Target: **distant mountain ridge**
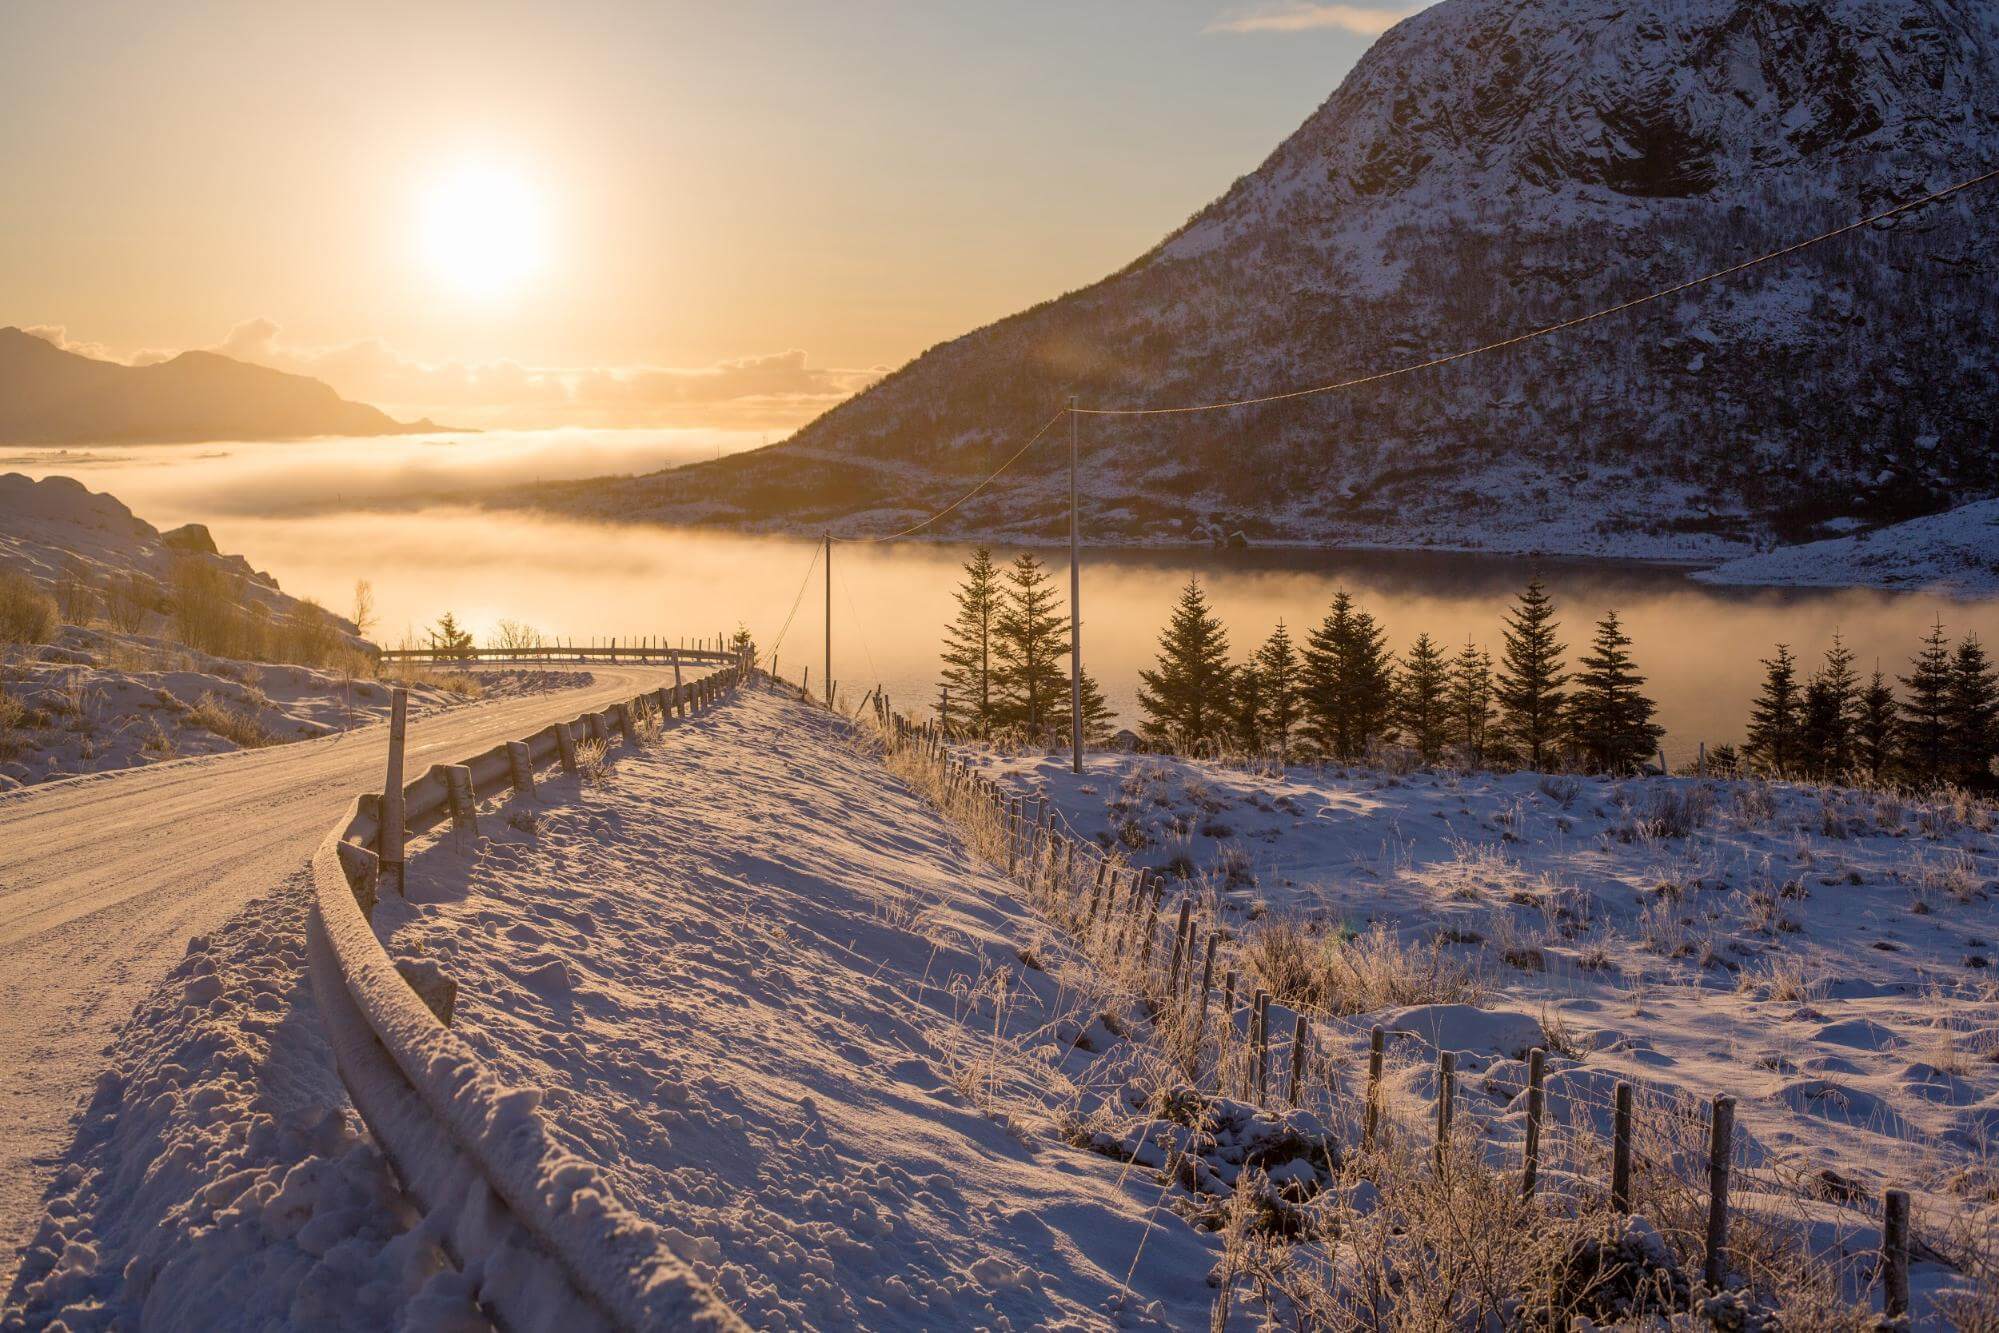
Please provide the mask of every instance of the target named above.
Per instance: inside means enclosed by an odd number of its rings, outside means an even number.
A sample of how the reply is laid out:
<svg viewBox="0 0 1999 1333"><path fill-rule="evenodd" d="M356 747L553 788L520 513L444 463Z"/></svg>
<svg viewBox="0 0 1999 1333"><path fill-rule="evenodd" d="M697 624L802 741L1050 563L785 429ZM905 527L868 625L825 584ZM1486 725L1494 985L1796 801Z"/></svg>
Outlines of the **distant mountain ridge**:
<svg viewBox="0 0 1999 1333"><path fill-rule="evenodd" d="M162 363L137 367L80 356L13 327L0 328L0 444L38 444L294 438L322 435L383 435L440 429L426 420L405 424L370 406L345 400L323 382L201 351L188 351Z"/></svg>
<svg viewBox="0 0 1999 1333"><path fill-rule="evenodd" d="M1259 167L1147 254L1103 281L941 345L771 448L616 484L578 485L527 501L610 517L859 533L901 526L953 497L1007 456L1074 392L1088 405L1155 405L1234 398L1370 373L1487 342L1715 270L1999 164L1999 5L1977 0L1445 0L1388 31L1326 102ZM1527 345L1348 393L1205 415L1081 422L1086 533L1097 542L1172 542L1237 531L1262 541L1412 545L1712 559L1813 535L1831 520L1872 525L1999 491L1999 380L1989 352L1999 338L1999 190L1988 187L1686 296ZM1048 446L932 531L1039 541L1062 533L1065 450Z"/></svg>

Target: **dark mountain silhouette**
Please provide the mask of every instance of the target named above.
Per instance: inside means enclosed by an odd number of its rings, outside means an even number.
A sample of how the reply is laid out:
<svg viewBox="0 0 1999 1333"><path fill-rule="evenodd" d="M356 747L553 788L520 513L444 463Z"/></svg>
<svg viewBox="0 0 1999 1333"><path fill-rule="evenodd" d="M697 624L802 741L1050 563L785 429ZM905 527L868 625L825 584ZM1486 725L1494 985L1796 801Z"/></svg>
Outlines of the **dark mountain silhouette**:
<svg viewBox="0 0 1999 1333"><path fill-rule="evenodd" d="M190 351L158 364L136 367L79 356L14 327L0 328L0 443L71 444L75 443L294 438L321 435L383 435L440 429L428 421L400 423L373 407L344 400L323 382L200 351Z"/></svg>
<svg viewBox="0 0 1999 1333"><path fill-rule="evenodd" d="M1389 30L1325 103L1258 168L1146 255L1099 283L940 345L772 448L615 484L576 485L552 503L605 517L860 533L898 527L947 502L1005 458L1074 393L1091 405L1160 405L1237 398L1365 375L1504 338L1715 270L1999 165L1999 4L1977 0L1447 0ZM1185 541L1239 529L1254 539L1709 557L1999 492L1999 383L1990 352L1999 337L1999 187L1988 186L1724 282L1560 335L1350 392L1198 416L1082 420L1085 531L1096 541ZM935 532L1052 539L1063 533L1066 426Z"/></svg>

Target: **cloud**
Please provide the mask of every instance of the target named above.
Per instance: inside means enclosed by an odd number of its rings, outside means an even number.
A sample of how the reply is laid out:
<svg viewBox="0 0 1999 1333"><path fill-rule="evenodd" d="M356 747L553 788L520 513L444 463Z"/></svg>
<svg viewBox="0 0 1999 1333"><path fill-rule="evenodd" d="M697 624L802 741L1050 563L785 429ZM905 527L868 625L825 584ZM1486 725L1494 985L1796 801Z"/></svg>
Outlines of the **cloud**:
<svg viewBox="0 0 1999 1333"><path fill-rule="evenodd" d="M208 351L323 380L343 395L403 416L430 416L456 424L531 427L574 425L791 427L851 396L884 373L886 368L844 369L811 367L805 351L795 349L690 368L647 366L529 366L513 360L425 362L403 355L377 336L319 348L286 343L279 325L266 317L241 322Z"/></svg>
<svg viewBox="0 0 1999 1333"><path fill-rule="evenodd" d="M41 339L62 350L94 359L105 360L114 360L118 359L105 345L93 342L74 341L68 338L66 326L58 325L29 325L21 327L22 332Z"/></svg>
<svg viewBox="0 0 1999 1333"><path fill-rule="evenodd" d="M1359 5L1303 3L1294 1L1290 3L1266 5L1251 9L1230 11L1212 22L1205 31L1238 34L1278 32L1285 33L1332 29L1375 38L1425 6L1386 8Z"/></svg>

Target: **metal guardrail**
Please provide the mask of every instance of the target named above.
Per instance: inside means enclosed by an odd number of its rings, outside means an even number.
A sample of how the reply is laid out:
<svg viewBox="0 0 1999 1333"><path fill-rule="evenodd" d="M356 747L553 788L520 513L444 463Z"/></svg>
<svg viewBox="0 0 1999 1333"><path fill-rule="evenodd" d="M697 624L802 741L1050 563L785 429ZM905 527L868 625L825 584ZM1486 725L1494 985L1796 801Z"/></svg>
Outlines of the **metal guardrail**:
<svg viewBox="0 0 1999 1333"><path fill-rule="evenodd" d="M441 1241L460 1266L480 1274L479 1300L504 1328L515 1330L740 1330L744 1324L660 1238L657 1230L617 1202L605 1171L570 1155L551 1138L530 1091L507 1088L418 992L377 939L370 921L378 886L382 797L360 796L311 858L314 898L308 922L308 969L340 1075L358 1111L410 1194L438 1222ZM573 757L576 730L632 745L640 712L685 716L720 701L750 670L742 658L726 653L679 650L680 661L715 667L704 676L650 692L486 751L456 769L459 801L490 795L532 784L532 766ZM418 832L454 817L453 770L440 764L403 787L406 827Z"/></svg>

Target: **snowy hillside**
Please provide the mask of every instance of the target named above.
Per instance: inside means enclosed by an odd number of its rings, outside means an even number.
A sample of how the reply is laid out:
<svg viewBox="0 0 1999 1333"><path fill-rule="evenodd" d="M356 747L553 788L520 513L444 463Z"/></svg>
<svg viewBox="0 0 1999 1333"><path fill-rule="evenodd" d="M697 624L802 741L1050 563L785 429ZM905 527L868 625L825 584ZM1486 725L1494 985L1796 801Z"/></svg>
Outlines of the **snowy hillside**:
<svg viewBox="0 0 1999 1333"><path fill-rule="evenodd" d="M933 509L1009 454L1069 398L1099 406L1196 403L1324 383L1452 352L1658 289L1978 173L1999 160L1999 10L1981 0L1679 0L1659 6L1592 0L1445 0L1387 32L1325 104L1261 166L1149 254L1102 282L942 345L773 448L608 487L576 486L526 500L616 517L865 531ZM1403 544L1716 559L1821 534L1819 524L1902 519L1999 486L1999 462L1986 447L1999 396L1986 353L1999 329L1999 244L1985 221L1992 202L1975 191L1723 284L1520 347L1345 394L1188 417L1083 419L1086 530L1095 541L1183 541L1238 528L1251 539ZM1056 536L1063 450L1046 447L940 530Z"/></svg>

